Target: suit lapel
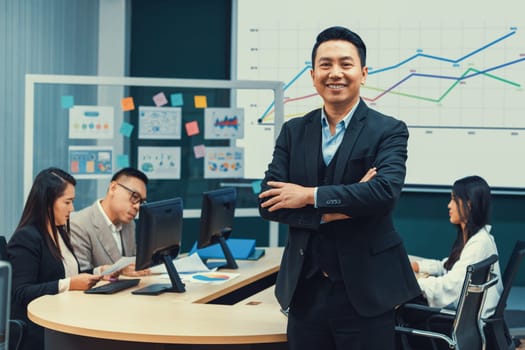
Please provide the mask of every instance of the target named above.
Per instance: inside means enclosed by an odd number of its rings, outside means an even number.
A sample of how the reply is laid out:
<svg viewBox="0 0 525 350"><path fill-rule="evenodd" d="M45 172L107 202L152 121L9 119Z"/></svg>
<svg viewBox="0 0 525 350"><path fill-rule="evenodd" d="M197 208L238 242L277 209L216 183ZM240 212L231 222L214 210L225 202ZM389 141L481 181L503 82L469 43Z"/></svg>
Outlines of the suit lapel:
<svg viewBox="0 0 525 350"><path fill-rule="evenodd" d="M338 150L337 162L334 177L334 184L339 184L341 181L344 174L345 168L352 151L360 133L364 125L364 118L366 117L367 107L365 103L361 100L350 122L346 131L342 142Z"/></svg>
<svg viewBox="0 0 525 350"><path fill-rule="evenodd" d="M317 110L308 116L309 120L305 126L305 134L304 140L305 146L304 159L306 179L306 183L310 186L314 186L318 184L318 165L321 140L321 111Z"/></svg>

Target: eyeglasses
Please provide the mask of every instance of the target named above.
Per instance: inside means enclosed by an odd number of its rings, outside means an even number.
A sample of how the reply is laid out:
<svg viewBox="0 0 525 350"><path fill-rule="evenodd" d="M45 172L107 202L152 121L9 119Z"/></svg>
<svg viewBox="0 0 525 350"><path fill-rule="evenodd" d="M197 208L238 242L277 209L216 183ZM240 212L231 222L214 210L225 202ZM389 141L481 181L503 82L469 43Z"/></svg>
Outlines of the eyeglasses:
<svg viewBox="0 0 525 350"><path fill-rule="evenodd" d="M117 184L126 190L130 193L130 197L129 199L133 205L138 203L141 205L147 202L146 201L146 200L142 198L140 194L137 192L122 184L117 182Z"/></svg>

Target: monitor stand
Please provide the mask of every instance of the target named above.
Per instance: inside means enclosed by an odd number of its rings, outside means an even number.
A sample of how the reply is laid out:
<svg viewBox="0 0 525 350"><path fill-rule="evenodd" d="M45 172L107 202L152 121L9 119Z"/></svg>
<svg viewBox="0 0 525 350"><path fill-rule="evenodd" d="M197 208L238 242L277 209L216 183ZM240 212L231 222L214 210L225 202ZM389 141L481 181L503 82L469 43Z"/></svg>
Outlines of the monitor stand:
<svg viewBox="0 0 525 350"><path fill-rule="evenodd" d="M206 262L207 267L210 269L218 268L233 269L238 269L238 266L233 256L233 255L226 242L226 239L221 235L218 239L220 245L224 255L226 262L222 261L216 262Z"/></svg>
<svg viewBox="0 0 525 350"><path fill-rule="evenodd" d="M181 280L179 275L173 263L173 261L170 255L162 255L162 259L166 267L171 284L153 284L137 290L132 291L132 294L141 295L156 295L160 294L164 292L185 292L185 284Z"/></svg>

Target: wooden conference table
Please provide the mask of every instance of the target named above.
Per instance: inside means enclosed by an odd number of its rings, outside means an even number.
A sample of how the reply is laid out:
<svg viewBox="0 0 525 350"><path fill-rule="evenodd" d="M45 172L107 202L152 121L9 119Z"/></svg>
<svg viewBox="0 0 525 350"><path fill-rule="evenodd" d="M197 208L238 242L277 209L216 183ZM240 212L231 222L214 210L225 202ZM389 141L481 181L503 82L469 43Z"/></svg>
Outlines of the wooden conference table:
<svg viewBox="0 0 525 350"><path fill-rule="evenodd" d="M109 295L92 295L77 291L43 296L31 302L28 307L28 315L31 320L45 328L47 349L92 349L96 348L113 349L286 349L286 317L282 314L273 294L273 284L278 271L283 248L266 248L266 254L257 261L236 260L240 269L223 271L239 273L238 277L219 285L186 283L186 293L165 293L155 296L132 295L130 291L154 283L168 283L167 279L156 276L143 277L137 287Z"/></svg>

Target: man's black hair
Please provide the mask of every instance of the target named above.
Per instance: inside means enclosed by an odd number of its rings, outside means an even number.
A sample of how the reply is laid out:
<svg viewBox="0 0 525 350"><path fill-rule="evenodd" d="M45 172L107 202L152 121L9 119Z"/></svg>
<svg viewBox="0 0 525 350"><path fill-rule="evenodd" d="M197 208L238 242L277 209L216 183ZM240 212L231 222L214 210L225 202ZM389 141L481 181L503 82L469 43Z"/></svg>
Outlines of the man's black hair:
<svg viewBox="0 0 525 350"><path fill-rule="evenodd" d="M127 167L121 169L114 174L111 180L112 181L117 181L120 177L124 176L133 177L140 179L146 186L148 183L148 179L146 175L141 171L137 169L129 167Z"/></svg>
<svg viewBox="0 0 525 350"><path fill-rule="evenodd" d="M366 67L366 48L365 44L359 35L347 28L339 26L335 26L326 29L319 33L316 39L312 52L311 59L312 67L315 68L315 59L318 47L324 42L332 40L342 40L347 41L353 44L357 49L361 62L361 67Z"/></svg>

